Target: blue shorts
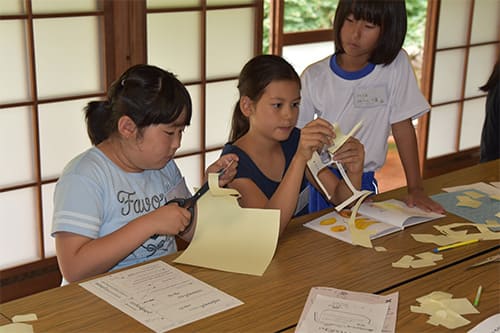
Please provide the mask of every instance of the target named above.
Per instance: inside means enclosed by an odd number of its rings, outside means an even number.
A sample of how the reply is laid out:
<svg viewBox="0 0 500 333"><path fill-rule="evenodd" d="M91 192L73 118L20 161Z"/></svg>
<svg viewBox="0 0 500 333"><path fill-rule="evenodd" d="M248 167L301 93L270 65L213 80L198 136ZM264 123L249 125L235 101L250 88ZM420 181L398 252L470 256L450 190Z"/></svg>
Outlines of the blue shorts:
<svg viewBox="0 0 500 333"><path fill-rule="evenodd" d="M318 191L313 185L309 183L310 196L309 201L309 211L310 213L318 211L326 208L333 207L333 204L326 200L321 192ZM374 194L378 194L378 184L374 176L375 172L371 171L369 172L364 172L362 178L362 190L368 190L373 192ZM340 179L342 178L337 168L329 167L330 170Z"/></svg>

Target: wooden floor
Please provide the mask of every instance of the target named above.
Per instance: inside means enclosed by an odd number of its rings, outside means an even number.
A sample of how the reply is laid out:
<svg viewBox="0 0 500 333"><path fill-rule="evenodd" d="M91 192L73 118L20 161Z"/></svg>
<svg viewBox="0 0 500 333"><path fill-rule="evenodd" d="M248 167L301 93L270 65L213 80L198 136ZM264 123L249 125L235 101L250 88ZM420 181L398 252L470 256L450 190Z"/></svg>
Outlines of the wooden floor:
<svg viewBox="0 0 500 333"><path fill-rule="evenodd" d="M391 137L389 140L389 147L387 156L386 161L384 165L380 170L376 172L376 178L378 182L379 188L380 193L388 191L399 187L406 186L406 180L404 175L404 171L401 163L397 149Z"/></svg>

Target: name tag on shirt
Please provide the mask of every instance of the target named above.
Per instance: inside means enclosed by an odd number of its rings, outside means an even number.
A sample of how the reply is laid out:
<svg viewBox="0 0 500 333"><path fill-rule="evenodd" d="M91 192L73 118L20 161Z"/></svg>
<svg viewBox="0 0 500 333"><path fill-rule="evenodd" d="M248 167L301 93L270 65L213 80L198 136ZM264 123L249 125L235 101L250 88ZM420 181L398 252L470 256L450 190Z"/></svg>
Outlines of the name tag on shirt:
<svg viewBox="0 0 500 333"><path fill-rule="evenodd" d="M307 186L299 195L296 211L294 213L295 216L298 213L308 205L309 199L309 186Z"/></svg>
<svg viewBox="0 0 500 333"><path fill-rule="evenodd" d="M375 107L387 104L388 97L387 96L387 91L385 85L379 85L381 86L369 87L359 87L355 88L354 93L354 106L360 108L368 108Z"/></svg>

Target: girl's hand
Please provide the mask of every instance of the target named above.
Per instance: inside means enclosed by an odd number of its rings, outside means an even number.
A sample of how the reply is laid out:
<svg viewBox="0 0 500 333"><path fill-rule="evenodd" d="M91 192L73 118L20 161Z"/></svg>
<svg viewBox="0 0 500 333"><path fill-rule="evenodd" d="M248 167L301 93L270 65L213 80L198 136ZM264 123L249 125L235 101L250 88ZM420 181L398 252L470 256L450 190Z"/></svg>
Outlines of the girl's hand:
<svg viewBox="0 0 500 333"><path fill-rule="evenodd" d="M308 123L305 127L301 129L301 133L296 155L300 155L304 158L306 162L311 159L314 151L320 152L325 145L328 147L332 144L335 134L333 127L329 122L323 119L319 118Z"/></svg>
<svg viewBox="0 0 500 333"><path fill-rule="evenodd" d="M151 212L147 214L150 221L153 225L154 230L153 234L168 235L176 235L185 230L185 229L189 224L191 218L191 214L189 210L185 208L181 207L175 203L170 203Z"/></svg>
<svg viewBox="0 0 500 333"><path fill-rule="evenodd" d="M417 188L419 189L408 190L408 195L405 199L406 204L410 207L416 206L430 213L430 211L442 214L445 214L445 209L438 203L429 198L421 188Z"/></svg>
<svg viewBox="0 0 500 333"><path fill-rule="evenodd" d="M219 177L219 186L223 187L232 181L236 174L238 163L238 156L235 154L227 154L222 156L216 161L207 168L206 172L207 176L210 173L218 173L224 171Z"/></svg>
<svg viewBox="0 0 500 333"><path fill-rule="evenodd" d="M347 171L351 173L363 173L365 151L364 146L359 140L351 136L334 154L333 159L343 164Z"/></svg>

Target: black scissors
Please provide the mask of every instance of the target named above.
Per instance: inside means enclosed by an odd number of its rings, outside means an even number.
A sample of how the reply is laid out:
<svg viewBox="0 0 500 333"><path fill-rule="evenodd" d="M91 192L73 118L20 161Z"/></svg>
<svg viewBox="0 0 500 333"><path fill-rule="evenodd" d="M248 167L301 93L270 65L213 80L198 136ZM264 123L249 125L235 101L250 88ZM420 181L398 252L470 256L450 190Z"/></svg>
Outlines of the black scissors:
<svg viewBox="0 0 500 333"><path fill-rule="evenodd" d="M194 208L196 203L198 199L206 193L209 189L209 184L207 180L195 193L194 195L188 198L175 198L168 201L165 205L174 203L181 207L185 208L189 210L191 214L190 220L188 224L184 230L178 233L179 237L183 235L190 230L193 221L194 215ZM219 177L223 175L233 162L234 161L230 161L228 165L224 168L218 171L218 175ZM160 235L156 234L150 238L155 239Z"/></svg>

